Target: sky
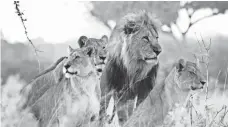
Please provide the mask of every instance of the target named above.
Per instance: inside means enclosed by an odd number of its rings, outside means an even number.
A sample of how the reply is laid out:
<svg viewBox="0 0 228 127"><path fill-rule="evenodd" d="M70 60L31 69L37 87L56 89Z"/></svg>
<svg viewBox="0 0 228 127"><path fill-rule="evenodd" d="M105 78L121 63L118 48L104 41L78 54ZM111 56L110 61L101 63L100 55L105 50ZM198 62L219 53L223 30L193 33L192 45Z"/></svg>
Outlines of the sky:
<svg viewBox="0 0 228 127"><path fill-rule="evenodd" d="M96 37L100 37L104 34L111 32L99 22L96 22L96 19L89 14L89 10L92 6L87 2L79 2L72 0L47 0L49 1L41 0L20 0L20 6L21 10L25 10L24 13L27 20L26 25L28 29L29 37L32 38L42 37L47 42L59 43L70 40L74 39L83 34L89 36ZM0 26L5 38L11 41L26 41L26 38L24 34L24 29L20 20L16 13L14 5L12 0L1 0L2 4L0 4L1 8L0 7L4 20L0 20Z"/></svg>
<svg viewBox="0 0 228 127"><path fill-rule="evenodd" d="M91 16L89 12L93 5L88 2L80 2L73 0L20 0L20 6L21 10L25 10L24 13L27 20L26 25L28 29L29 37L34 38L42 37L46 42L55 43L62 43L66 41L77 39L79 36L84 35L91 37L98 38L104 34L109 35L111 31L100 22L96 20L96 18ZM19 18L15 12L15 8L12 0L1 0L0 7L0 14L4 17L3 20L0 20L0 27L3 34L6 39L12 42L18 41L22 42L27 41L24 33L24 29L21 22ZM223 35L228 36L228 31L225 27L228 21L228 13L219 15L202 21L195 25L189 32L189 36L195 37L195 32L208 36L213 35ZM188 19L186 19L186 14L182 9L179 14L178 22L183 30L185 29L186 23L188 23ZM198 13L195 17L199 17L211 13L211 10L207 10L205 9Z"/></svg>

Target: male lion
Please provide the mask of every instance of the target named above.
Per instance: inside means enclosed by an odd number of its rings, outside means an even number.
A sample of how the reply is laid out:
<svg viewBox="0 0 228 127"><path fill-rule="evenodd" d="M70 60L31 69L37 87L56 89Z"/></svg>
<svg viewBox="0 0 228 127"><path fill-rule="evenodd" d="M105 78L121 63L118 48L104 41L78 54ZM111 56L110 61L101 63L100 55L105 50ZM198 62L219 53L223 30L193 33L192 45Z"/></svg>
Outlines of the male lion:
<svg viewBox="0 0 228 127"><path fill-rule="evenodd" d="M31 82L30 87L31 87L28 93L28 97L23 108L27 111L33 113L35 117L39 122L39 127L45 127L50 126L54 123L58 123L59 125L63 125L68 127L75 126L84 125L98 117L99 111L100 89L98 81L98 77L96 74L96 70L91 59L92 48L73 49L69 47L69 51L70 53L68 58L63 60L61 64L57 65L56 69L37 78Z"/></svg>
<svg viewBox="0 0 228 127"><path fill-rule="evenodd" d="M169 74L165 80L164 84L160 85L160 84L155 86L146 99L140 104L136 110L128 120L125 124L125 126L123 127L134 127L132 126L139 127L137 126L144 127L153 127L161 125L163 122L168 113L173 107L176 103L183 104L186 100L189 93L193 92L199 89L202 89L204 85L206 82L204 77L197 65L195 63L187 61L186 62L182 59L179 60L179 61Z"/></svg>
<svg viewBox="0 0 228 127"><path fill-rule="evenodd" d="M158 42L158 29L160 26L160 22L153 18L149 12L141 11L137 13L131 13L125 16L118 22L111 35L109 39L108 48L109 53L107 62L105 68L102 73L100 86L101 88L103 98L101 102L101 106L102 108L100 112L101 118L104 116L107 106L106 102L109 102L110 96L105 96L114 94L108 94L112 91L115 95L115 102L119 105L124 105L127 100L134 99L137 95L138 99L137 104L138 106L147 96L149 92L153 89L155 82L157 74L158 66L158 56L162 50Z"/></svg>

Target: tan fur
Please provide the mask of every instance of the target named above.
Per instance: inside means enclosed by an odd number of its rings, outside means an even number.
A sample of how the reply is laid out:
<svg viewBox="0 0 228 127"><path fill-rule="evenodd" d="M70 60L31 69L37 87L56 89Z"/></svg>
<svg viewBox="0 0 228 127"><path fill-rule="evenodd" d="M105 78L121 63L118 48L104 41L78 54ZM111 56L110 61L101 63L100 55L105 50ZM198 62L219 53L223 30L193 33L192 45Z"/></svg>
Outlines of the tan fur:
<svg viewBox="0 0 228 127"><path fill-rule="evenodd" d="M172 108L176 103L181 104L183 104L186 100L188 95L192 92L196 92L196 90L203 88L203 84L201 83L205 83L205 81L204 77L199 69L196 65L197 64L187 61L186 63L182 64L184 66L180 68L179 64L175 67L174 67L165 80L164 84L159 85L161 84L156 85L154 89L150 92L149 96L141 103L137 109L126 123L124 127L139 127L137 126L144 127L152 127L162 125L163 121L167 114Z"/></svg>

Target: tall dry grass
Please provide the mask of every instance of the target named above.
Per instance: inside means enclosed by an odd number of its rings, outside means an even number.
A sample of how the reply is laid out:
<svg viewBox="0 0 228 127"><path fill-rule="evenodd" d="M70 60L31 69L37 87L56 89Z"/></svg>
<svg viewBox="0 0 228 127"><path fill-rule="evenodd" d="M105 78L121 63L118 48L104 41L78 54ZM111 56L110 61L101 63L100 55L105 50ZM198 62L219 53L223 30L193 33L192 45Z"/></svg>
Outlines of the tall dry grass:
<svg viewBox="0 0 228 127"><path fill-rule="evenodd" d="M199 42L197 42L201 47L199 46L201 52L195 55L204 66L206 74L207 80L207 84L204 90L197 94L190 96L187 101L186 105L177 105L170 111L165 120L163 126L172 127L183 127L181 126L190 127L228 127L228 99L227 82L228 68L219 71L215 74L209 71L212 67L212 62L214 67L217 59L211 59L211 50L208 45L209 45L210 41L205 41L201 38ZM29 127L38 124L32 119L26 123L20 123L21 118L23 118L23 114L19 112L17 108L19 104L19 100L20 100L24 97L18 93L25 83L19 79L19 76L12 76L8 78L8 79L5 85L2 85L1 96L1 127L14 127L20 124L24 124L24 127ZM106 124L107 127L119 127L120 125L116 114L113 121L111 124ZM115 102L111 101L109 103L109 115L112 115L112 109ZM161 68L163 76L170 71L169 67L165 68ZM222 73L225 74L225 79L221 79L225 82L220 82L221 77ZM171 61L169 63L175 61L175 58L170 58L165 61ZM219 66L221 65L221 61L217 61ZM217 75L216 78L213 78L212 75ZM164 66L172 65L173 64L168 64ZM212 48L215 45L212 43ZM126 107L126 111L129 109Z"/></svg>
<svg viewBox="0 0 228 127"><path fill-rule="evenodd" d="M174 108L168 113L162 126L167 127L228 127L228 96L227 83L228 67L224 70L218 70L216 78L213 78L215 74L209 73L212 71L209 71L212 67L211 61L215 65L214 63L217 61L219 66L222 64L218 62L216 57L212 59L211 47L218 47L213 45L211 39L206 42L200 34L199 40L197 37L198 48L199 52L186 52L191 54L196 61L201 63L201 67L205 73L207 82L203 90L199 93L189 96L184 105L176 104ZM165 78L171 69L173 67L166 67L172 65L175 59L166 58L166 65L163 65L160 72L158 80L161 80ZM225 79L221 79L224 81L219 81L222 72L225 73ZM140 119L148 116L143 116L138 118L140 122ZM114 123L118 123L118 119L115 119ZM107 126L113 126L112 124L108 124ZM148 127L145 123L144 127ZM129 109L126 107L126 111ZM215 42L218 43L220 42ZM184 50L186 49L181 49ZM221 88L222 85L222 90Z"/></svg>

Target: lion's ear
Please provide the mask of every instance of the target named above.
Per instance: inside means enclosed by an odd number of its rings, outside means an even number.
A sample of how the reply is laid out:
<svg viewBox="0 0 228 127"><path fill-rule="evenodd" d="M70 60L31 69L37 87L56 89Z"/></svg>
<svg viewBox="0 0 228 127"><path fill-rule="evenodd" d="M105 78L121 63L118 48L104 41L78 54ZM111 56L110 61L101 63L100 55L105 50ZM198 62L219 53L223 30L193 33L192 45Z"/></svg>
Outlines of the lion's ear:
<svg viewBox="0 0 228 127"><path fill-rule="evenodd" d="M85 46L88 39L86 36L81 36L78 41L79 47L81 48Z"/></svg>
<svg viewBox="0 0 228 127"><path fill-rule="evenodd" d="M102 40L106 43L108 43L108 37L105 35L104 34L101 38L101 40Z"/></svg>
<svg viewBox="0 0 228 127"><path fill-rule="evenodd" d="M125 34L128 34L126 35L134 33L137 31L138 31L139 28L137 26L135 22L129 22L125 25L124 30Z"/></svg>
<svg viewBox="0 0 228 127"><path fill-rule="evenodd" d="M185 63L184 59L180 59L177 64L176 68L178 69L178 72L183 71L183 70L185 67Z"/></svg>
<svg viewBox="0 0 228 127"><path fill-rule="evenodd" d="M73 51L74 49L70 46L68 46L68 55L70 55Z"/></svg>

